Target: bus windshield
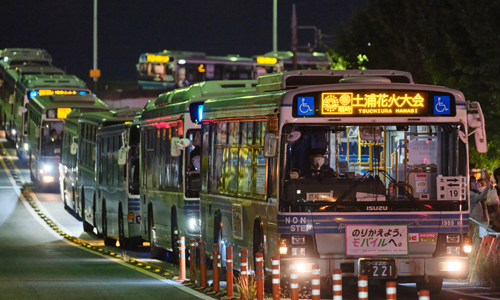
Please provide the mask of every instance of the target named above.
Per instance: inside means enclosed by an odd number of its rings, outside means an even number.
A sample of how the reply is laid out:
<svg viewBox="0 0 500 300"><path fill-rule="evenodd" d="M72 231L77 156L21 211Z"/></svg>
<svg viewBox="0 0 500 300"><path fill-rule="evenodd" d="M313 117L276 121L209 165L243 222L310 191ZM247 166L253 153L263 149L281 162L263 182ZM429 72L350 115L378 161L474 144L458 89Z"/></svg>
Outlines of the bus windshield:
<svg viewBox="0 0 500 300"><path fill-rule="evenodd" d="M42 126L41 135L41 156L61 156L61 144L62 146L61 136L63 125L63 121L50 121L46 122L43 122Z"/></svg>
<svg viewBox="0 0 500 300"><path fill-rule="evenodd" d="M467 209L467 202L465 197L466 147L459 137L458 131L463 130L463 125L455 124L389 125L364 126L352 124L339 126L301 125L289 125L284 128L283 143L285 148L282 164L283 183L280 203L283 211L358 211L373 210L400 211L423 210L460 210ZM438 183L438 179L453 180L453 186L445 189Z"/></svg>

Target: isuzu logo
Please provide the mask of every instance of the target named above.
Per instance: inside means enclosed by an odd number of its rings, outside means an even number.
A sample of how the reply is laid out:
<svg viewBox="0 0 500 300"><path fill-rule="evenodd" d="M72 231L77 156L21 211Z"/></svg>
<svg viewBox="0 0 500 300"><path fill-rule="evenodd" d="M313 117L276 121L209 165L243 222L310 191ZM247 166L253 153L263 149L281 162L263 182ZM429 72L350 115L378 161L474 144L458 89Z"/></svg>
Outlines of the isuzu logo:
<svg viewBox="0 0 500 300"><path fill-rule="evenodd" d="M367 206L367 211L386 211L388 210L388 206Z"/></svg>

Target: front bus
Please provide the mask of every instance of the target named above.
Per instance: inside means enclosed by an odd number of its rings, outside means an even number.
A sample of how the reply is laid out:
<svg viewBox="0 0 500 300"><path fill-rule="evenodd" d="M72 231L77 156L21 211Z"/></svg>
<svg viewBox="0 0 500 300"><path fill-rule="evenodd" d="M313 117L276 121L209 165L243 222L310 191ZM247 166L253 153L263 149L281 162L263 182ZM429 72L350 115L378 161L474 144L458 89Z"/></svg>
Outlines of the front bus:
<svg viewBox="0 0 500 300"><path fill-rule="evenodd" d="M260 202L246 201L242 195L230 203L243 220L238 226L239 238L249 244L230 238L228 243L250 248L255 241L255 227L252 235L252 221L256 216L263 220L264 230L263 249L267 261L274 255L281 254L281 277L288 282L290 264L297 266L300 280L310 278L312 264L320 264L322 282L331 292L331 276L334 269L341 269L344 278L367 275L370 282L378 279L417 283L417 288L439 293L444 278L466 278L468 274L468 255L470 251L468 185L468 124L476 128L476 146L479 152L487 151L482 113L478 103L466 102L461 92L443 87L414 84L409 73L394 71L373 70L369 71L305 71L263 76L259 79L257 100L260 107L276 105L279 109L263 111L271 121L274 115L278 120L274 130L269 124L262 153L267 157L267 173L257 174L253 185L266 182L267 198ZM217 168L218 162L209 160L208 165L215 165L216 179L208 173L208 194L202 192L202 221L206 218L206 201L213 211L221 209L232 196L216 196L231 189L231 179L224 176L225 169L238 175L237 161L231 160L229 153L221 156L222 177ZM227 104L219 104L205 103L205 117L215 124L209 130L217 135L220 122L234 122L238 113L227 106L218 115L234 115L224 121L217 118L213 112ZM277 174L277 202L272 196L274 174ZM246 115L255 118L260 111L248 109ZM272 217L273 205L277 205L277 215ZM245 137L249 134L242 132L235 135ZM204 155L211 151L204 146ZM323 85L311 85L312 81ZM211 192L211 186L219 187ZM247 97L246 103L254 102ZM229 129L227 137L233 136Z"/></svg>

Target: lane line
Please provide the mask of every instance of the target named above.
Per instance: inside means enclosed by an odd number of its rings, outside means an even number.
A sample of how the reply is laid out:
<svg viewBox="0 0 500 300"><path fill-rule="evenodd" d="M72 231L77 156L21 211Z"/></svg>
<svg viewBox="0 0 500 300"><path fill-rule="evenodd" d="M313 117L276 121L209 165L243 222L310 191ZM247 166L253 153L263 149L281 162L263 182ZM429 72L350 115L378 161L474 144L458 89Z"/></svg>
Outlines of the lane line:
<svg viewBox="0 0 500 300"><path fill-rule="evenodd" d="M78 248L102 257L142 273L158 280L168 285L173 286L181 290L199 298L200 299L209 300L213 300L214 298L186 287L180 283L174 281L160 276L156 274L125 262L123 260L111 257L100 253L82 246L71 241L67 240L58 234L43 221L40 217L29 204L21 192L7 166L5 163L2 155L0 155L0 162L7 173L9 179L12 184L12 187L18 195L28 211L43 227L46 231L48 226L49 227L48 231L60 240L64 241L67 244ZM2 142L0 142L1 147L5 149ZM13 164L15 168L19 171L15 165ZM62 227L58 225L59 229ZM31 195L35 195L32 192Z"/></svg>

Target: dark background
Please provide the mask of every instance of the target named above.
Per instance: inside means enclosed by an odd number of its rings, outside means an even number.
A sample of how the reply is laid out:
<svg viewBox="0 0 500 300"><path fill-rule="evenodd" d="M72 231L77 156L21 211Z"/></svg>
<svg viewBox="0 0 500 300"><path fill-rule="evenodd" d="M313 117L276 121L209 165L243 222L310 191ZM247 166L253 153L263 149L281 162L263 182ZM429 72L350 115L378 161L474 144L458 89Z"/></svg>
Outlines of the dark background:
<svg viewBox="0 0 500 300"><path fill-rule="evenodd" d="M207 1L193 0L176 1L160 0L141 1L117 0L99 0L98 5L98 64L101 71L103 80L132 80L136 78L136 64L141 53L146 52L158 52L165 49L204 52L210 55L237 54L248 57L272 51L272 0L243 1L239 0L226 1L216 0ZM54 65L87 80L92 67L93 53L93 0L3 0L0 10L0 49L11 47L42 48L52 53ZM326 42L333 44L335 32L348 21L355 11L363 8L365 0L314 0L296 2L298 26L313 25L322 30ZM278 50L290 50L291 40L291 30L292 0L278 0ZM299 46L314 41L313 30L300 30L299 35ZM317 47L316 51L324 50Z"/></svg>

